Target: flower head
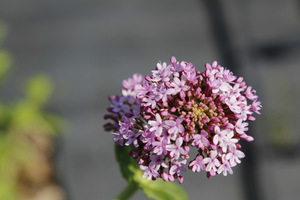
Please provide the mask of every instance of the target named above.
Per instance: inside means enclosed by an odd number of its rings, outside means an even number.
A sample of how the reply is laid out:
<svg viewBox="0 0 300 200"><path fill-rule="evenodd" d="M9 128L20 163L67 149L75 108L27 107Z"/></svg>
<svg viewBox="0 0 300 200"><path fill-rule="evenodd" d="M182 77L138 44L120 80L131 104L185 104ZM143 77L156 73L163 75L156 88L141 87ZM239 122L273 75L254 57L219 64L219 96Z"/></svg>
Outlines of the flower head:
<svg viewBox="0 0 300 200"><path fill-rule="evenodd" d="M158 63L151 76L142 76L136 73L132 78L123 81L122 96L111 96L109 99L111 103L105 118L113 120L104 126L107 131L113 131L114 141L119 146L131 146L133 150L129 154L137 160L141 170L144 170L144 177L153 180L160 178L166 181L173 181L177 179L181 184L183 180L182 172L186 171L185 165L189 162L188 166L193 172L206 171L208 178L220 174L226 175L233 173L232 168L238 164L245 155L241 150L240 140L253 141L253 137L246 134L248 127L248 120L255 120L253 113L260 114L261 104L255 91L243 81L243 78L234 76L231 71L219 65L216 61L211 64L206 64L204 72L196 71L192 63L178 62L175 57L171 57L171 64L163 63ZM191 147L198 149L198 154L188 162Z"/></svg>

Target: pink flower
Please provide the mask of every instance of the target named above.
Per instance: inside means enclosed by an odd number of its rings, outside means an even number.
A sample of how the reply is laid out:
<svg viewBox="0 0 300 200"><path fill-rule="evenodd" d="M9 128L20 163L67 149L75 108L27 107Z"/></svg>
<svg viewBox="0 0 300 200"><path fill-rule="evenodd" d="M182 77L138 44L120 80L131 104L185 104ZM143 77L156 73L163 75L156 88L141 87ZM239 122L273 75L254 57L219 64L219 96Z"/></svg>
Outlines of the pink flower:
<svg viewBox="0 0 300 200"><path fill-rule="evenodd" d="M167 147L168 141L167 139L163 139L160 141L156 141L151 144L154 146L153 152L158 155L167 155Z"/></svg>
<svg viewBox="0 0 300 200"><path fill-rule="evenodd" d="M132 78L123 81L122 96L113 96L109 97L111 104L108 109L109 114L105 114L105 118L113 121L104 125L105 129L112 132L116 144L122 146L126 145L132 148L130 156L136 159L144 173L143 177L152 180L161 178L165 181L171 181L178 180L181 184L184 178L181 173L186 170L184 166L192 155L190 155L191 148L196 148L198 154L189 162L189 168L194 172L206 171L209 178L218 174L233 174L232 167L240 163L245 154L240 149L239 140L254 141L253 137L246 134L248 130L248 121L255 121L254 114L259 114L262 107L255 90L251 86L247 86L242 77L237 77L229 70L221 66L215 61L211 64L206 64L204 72L196 71L193 64L185 61L178 62L175 57L171 57L171 63L159 62L151 75L142 76L136 73Z"/></svg>
<svg viewBox="0 0 300 200"><path fill-rule="evenodd" d="M155 89L155 85L151 85L145 80L144 79L142 84L137 86L136 93L136 97L139 98L145 98L148 93L153 91Z"/></svg>
<svg viewBox="0 0 300 200"><path fill-rule="evenodd" d="M151 93L149 96L142 99L143 101L144 102L145 102L144 106L151 106L152 110L153 109L156 107L157 103L157 99L160 99L160 94L156 93Z"/></svg>
<svg viewBox="0 0 300 200"><path fill-rule="evenodd" d="M142 134L141 140L145 145L146 149L147 148L153 144L156 140L155 141L156 135L155 137L155 132L152 132L148 129L146 129Z"/></svg>
<svg viewBox="0 0 300 200"><path fill-rule="evenodd" d="M207 164L206 167L206 171L210 173L211 176L214 176L215 175L217 171L217 167L221 166L220 165L220 163L218 159L217 158L217 150L216 152L215 150L210 152L210 157L208 157L204 158L202 162L205 164Z"/></svg>
<svg viewBox="0 0 300 200"><path fill-rule="evenodd" d="M183 138L182 137L178 137L175 143L176 144L171 144L167 145L167 150L170 151L170 155L173 161L174 160L179 160L177 159L181 156L179 155L185 155L189 152L187 152L181 147L183 142Z"/></svg>
<svg viewBox="0 0 300 200"><path fill-rule="evenodd" d="M118 142L120 146L124 146L124 141L123 134L122 134L118 132L116 133L112 133L115 137L114 138L114 142L117 143Z"/></svg>
<svg viewBox="0 0 300 200"><path fill-rule="evenodd" d="M143 76L140 74L135 74L134 73L133 78L130 78L126 80L123 80L123 87L122 92L123 96L136 96L137 88L139 87L143 80Z"/></svg>
<svg viewBox="0 0 300 200"><path fill-rule="evenodd" d="M222 146L226 140L226 136L230 130L226 129L227 130L222 130L222 132L218 126L215 126L214 130L215 132L215 136L213 138L213 142L215 145L220 144Z"/></svg>
<svg viewBox="0 0 300 200"><path fill-rule="evenodd" d="M225 101L225 102L228 106L232 112L237 113L241 113L242 109L239 104L240 104L239 100L238 102L235 96L231 96L230 98L226 98Z"/></svg>
<svg viewBox="0 0 300 200"><path fill-rule="evenodd" d="M249 86L246 91L245 94L248 99L252 100L256 100L258 97L256 94L256 90L252 90L252 88L253 87Z"/></svg>
<svg viewBox="0 0 300 200"><path fill-rule="evenodd" d="M160 115L158 114L154 115L156 116L156 121L150 120L148 122L149 125L151 126L150 131L155 131L155 135L158 137L162 134L163 128L163 123Z"/></svg>
<svg viewBox="0 0 300 200"><path fill-rule="evenodd" d="M198 148L201 148L203 151L205 147L209 147L210 146L210 142L209 141L206 137L208 136L208 133L206 131L202 130L201 133L202 134L197 134L193 135L193 139L194 139L192 143L192 146L194 146Z"/></svg>
<svg viewBox="0 0 300 200"><path fill-rule="evenodd" d="M226 69L227 70L224 70L222 75L224 75L222 77L225 82L230 83L232 83L235 79L236 81L236 76L234 76L232 72L230 70Z"/></svg>
<svg viewBox="0 0 300 200"><path fill-rule="evenodd" d="M228 162L230 161L226 159L226 155L224 154L222 157L222 163L219 167L217 172L219 173L217 174L223 173L224 176L227 176L227 172L231 173L229 174L233 174L233 173L230 162Z"/></svg>
<svg viewBox="0 0 300 200"><path fill-rule="evenodd" d="M123 137L125 138L123 139L127 139L126 143L125 144L126 146L130 146L128 145L132 144L136 147L137 147L139 146L137 138L138 138L138 137L141 133L142 132L134 133L133 131L129 130L127 135Z"/></svg>
<svg viewBox="0 0 300 200"><path fill-rule="evenodd" d="M172 89L166 89L164 85L160 85L157 87L157 91L156 89L155 93L157 96L158 97L154 100L159 101L161 98L163 102L167 102L168 98L168 96L174 93L174 89L170 88Z"/></svg>
<svg viewBox="0 0 300 200"><path fill-rule="evenodd" d="M203 161L203 156L199 155L200 156L197 156L195 160L192 161L189 165L189 167L191 167L193 172L200 172L200 170L205 170L205 164L201 161Z"/></svg>
<svg viewBox="0 0 300 200"><path fill-rule="evenodd" d="M240 163L240 161L241 163L240 158L244 158L245 156L245 154L241 151L237 149L233 149L233 151L229 152L226 156L226 160L227 158L230 162L231 166L235 166L235 165Z"/></svg>
<svg viewBox="0 0 300 200"><path fill-rule="evenodd" d="M165 63L160 64L162 63L157 63L157 70L153 70L152 72L153 76L154 77L150 80L155 81L168 81L170 80L169 76L171 75L170 68L171 67L167 66L167 63L163 62Z"/></svg>
<svg viewBox="0 0 300 200"><path fill-rule="evenodd" d="M243 121L244 120L240 119L236 122L235 127L235 129L237 133L242 135L243 133L244 135L247 130L248 132L248 124L247 122L243 122Z"/></svg>
<svg viewBox="0 0 300 200"><path fill-rule="evenodd" d="M252 104L250 109L254 112L258 113L256 114L262 114L258 111L261 110L262 106L261 108L261 102L256 100L254 100Z"/></svg>
<svg viewBox="0 0 300 200"><path fill-rule="evenodd" d="M150 162L149 166L153 166L155 168L160 168L160 166L165 167L163 168L168 168L169 166L164 160L165 157L162 155L151 155L150 158L151 162Z"/></svg>
<svg viewBox="0 0 300 200"><path fill-rule="evenodd" d="M210 77L208 80L208 82L207 82L211 88L213 93L218 93L222 84L221 81L221 80L213 78L215 77Z"/></svg>
<svg viewBox="0 0 300 200"><path fill-rule="evenodd" d="M170 127L168 130L168 133L172 135L176 135L180 133L183 133L185 129L184 128L182 124L183 119L179 117L179 118L176 119L176 121L168 120L164 121L166 122L164 123Z"/></svg>
<svg viewBox="0 0 300 200"><path fill-rule="evenodd" d="M148 181L149 180L155 179L154 180L160 177L160 175L157 170L159 169L159 167L155 165L148 166L140 165L140 169L145 171L143 175L143 179L144 178L148 177Z"/></svg>
<svg viewBox="0 0 300 200"><path fill-rule="evenodd" d="M171 84L171 85L175 91L174 91L173 95L174 95L180 92L181 91L187 91L189 88L189 86L185 85L186 81L185 78L182 78L181 80L177 77L175 77L172 83Z"/></svg>
<svg viewBox="0 0 300 200"><path fill-rule="evenodd" d="M236 143L238 142L238 139L233 137L234 136L234 132L229 130L226 130L227 132L225 139L225 140L221 146L223 153L227 153L227 149L231 149L236 147Z"/></svg>
<svg viewBox="0 0 300 200"><path fill-rule="evenodd" d="M185 172L187 170L184 167L185 163L186 165L187 160L183 160L179 162L178 161L174 161L173 160L172 165L169 172L171 176L172 175L177 174L179 176L181 176L181 172Z"/></svg>

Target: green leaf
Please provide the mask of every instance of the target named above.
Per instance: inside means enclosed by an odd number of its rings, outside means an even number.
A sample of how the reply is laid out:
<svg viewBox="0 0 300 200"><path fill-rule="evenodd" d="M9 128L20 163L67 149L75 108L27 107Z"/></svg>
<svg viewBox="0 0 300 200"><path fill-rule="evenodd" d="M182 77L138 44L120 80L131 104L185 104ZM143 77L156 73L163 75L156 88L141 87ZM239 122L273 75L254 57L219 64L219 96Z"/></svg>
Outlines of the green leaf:
<svg viewBox="0 0 300 200"><path fill-rule="evenodd" d="M27 84L26 97L27 100L33 104L37 105L38 106L42 106L47 102L50 97L51 93L52 95L53 86L51 80L45 75L39 75L30 79Z"/></svg>
<svg viewBox="0 0 300 200"><path fill-rule="evenodd" d="M159 200L186 200L189 198L188 197L184 190L177 184L173 182L166 182L161 179L158 179L154 181L147 181L147 183L142 185L142 187L141 187L143 191L148 198Z"/></svg>
<svg viewBox="0 0 300 200"><path fill-rule="evenodd" d="M0 50L0 80L2 81L7 73L9 69L10 68L12 63L12 59L10 55L10 54L3 50Z"/></svg>
<svg viewBox="0 0 300 200"><path fill-rule="evenodd" d="M2 85L2 83L4 78L7 73L7 72L11 65L12 61L12 59L9 53L8 53L4 50L0 50L0 80ZM7 33L7 29L4 22L0 20L0 46L2 42L2 41L5 37Z"/></svg>

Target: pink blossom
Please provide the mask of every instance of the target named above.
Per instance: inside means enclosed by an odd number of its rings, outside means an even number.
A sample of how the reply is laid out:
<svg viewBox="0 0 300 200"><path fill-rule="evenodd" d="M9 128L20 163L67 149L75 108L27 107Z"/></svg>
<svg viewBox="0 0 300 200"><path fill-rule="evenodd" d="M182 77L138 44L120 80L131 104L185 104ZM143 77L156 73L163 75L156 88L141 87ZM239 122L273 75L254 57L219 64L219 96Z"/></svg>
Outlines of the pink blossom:
<svg viewBox="0 0 300 200"><path fill-rule="evenodd" d="M157 170L159 169L159 167L155 165L148 166L140 165L140 169L145 171L143 175L143 179L144 178L148 177L148 180L157 179L160 175Z"/></svg>
<svg viewBox="0 0 300 200"><path fill-rule="evenodd" d="M140 132L136 133L130 130L129 130L127 135L124 136L125 140L126 138L127 140L125 144L126 146L130 146L128 145L132 144L136 147L138 147L139 146L137 138L138 138L138 136L142 133Z"/></svg>
<svg viewBox="0 0 300 200"><path fill-rule="evenodd" d="M167 139L163 139L165 138L161 139L161 141L158 141L152 142L153 147L154 145L153 153L157 154L158 155L167 155L167 146L168 142Z"/></svg>
<svg viewBox="0 0 300 200"><path fill-rule="evenodd" d="M163 62L165 63L160 64L162 63L157 63L157 69L152 71L153 77L151 80L154 81L169 81L170 79L169 77L171 73L170 68L171 67L167 66L167 63Z"/></svg>
<svg viewBox="0 0 300 200"><path fill-rule="evenodd" d="M115 136L113 140L114 140L115 144L116 143L118 142L120 146L124 146L124 141L123 134L118 132L114 133L115 132L111 133Z"/></svg>
<svg viewBox="0 0 300 200"><path fill-rule="evenodd" d="M126 80L123 80L123 87L122 92L123 96L136 96L137 88L139 87L143 80L143 76L140 74L135 74L134 73L133 78L130 78Z"/></svg>
<svg viewBox="0 0 300 200"><path fill-rule="evenodd" d="M142 135L141 140L144 144L145 142L145 146L148 147L153 144L156 140L155 141L156 135L155 137L155 132L152 132L148 129L147 129L142 133L141 137Z"/></svg>
<svg viewBox="0 0 300 200"><path fill-rule="evenodd" d="M233 96L237 98L241 97L241 93L243 90L244 89L240 88L240 84L236 84L232 87L230 87L229 92L229 94L227 95Z"/></svg>
<svg viewBox="0 0 300 200"><path fill-rule="evenodd" d="M180 133L183 133L185 129L184 128L182 124L183 119L179 117L179 118L176 119L176 121L168 120L165 121L165 124L169 126L169 128L168 133L172 135L176 135Z"/></svg>
<svg viewBox="0 0 300 200"><path fill-rule="evenodd" d="M174 89L171 88L167 89L166 88L164 85L160 85L156 88L158 89L154 92L157 96L158 97L154 100L159 101L161 98L163 102L167 102L168 98L168 96L174 93Z"/></svg>
<svg viewBox="0 0 300 200"><path fill-rule="evenodd" d="M146 97L147 93L151 92L155 89L155 85L150 84L145 80L143 80L143 83L137 87L136 91L137 95L136 96L137 98L141 98L141 99Z"/></svg>
<svg viewBox="0 0 300 200"><path fill-rule="evenodd" d="M235 166L235 165L240 163L241 162L240 159L245 157L245 154L241 151L237 149L234 149L226 155L226 160L227 158L230 162L231 166Z"/></svg>
<svg viewBox="0 0 300 200"><path fill-rule="evenodd" d="M233 137L234 136L234 132L229 130L227 130L227 132L224 142L223 140L223 144L221 146L223 153L227 153L227 149L231 149L236 147L236 145L235 145L238 141L238 139Z"/></svg>
<svg viewBox="0 0 300 200"><path fill-rule="evenodd" d="M223 173L224 176L227 176L227 172L231 173L229 174L233 174L233 173L230 162L228 162L230 161L226 159L226 155L224 154L223 153L222 159L222 163L219 167L217 172L219 173L217 174Z"/></svg>
<svg viewBox="0 0 300 200"><path fill-rule="evenodd" d="M162 155L156 155L154 154L150 156L150 158L151 162L150 162L149 166L152 166L153 164L154 168L160 168L160 166L165 167L163 168L168 168L169 166L164 160L165 157Z"/></svg>
<svg viewBox="0 0 300 200"><path fill-rule="evenodd" d="M215 75L214 74L218 71L216 69L217 65L217 61L215 61L211 64L213 65L211 65L208 63L205 64L205 69L206 67L205 74L207 77L211 77Z"/></svg>
<svg viewBox="0 0 300 200"><path fill-rule="evenodd" d="M192 161L189 165L189 167L191 167L193 172L200 172L200 170L205 170L205 164L201 161L203 161L203 156L199 155L200 156L197 156L195 160Z"/></svg>
<svg viewBox="0 0 300 200"><path fill-rule="evenodd" d="M224 146L223 145L226 140L226 136L230 130L222 130L222 132L218 126L215 126L214 130L215 132L215 136L213 138L213 142L215 145L220 144L220 146Z"/></svg>
<svg viewBox="0 0 300 200"><path fill-rule="evenodd" d="M183 160L181 161L174 161L173 160L172 165L169 172L171 176L172 175L177 174L179 176L181 176L181 172L185 172L187 170L184 167L185 163L186 165L187 160Z"/></svg>
<svg viewBox="0 0 300 200"><path fill-rule="evenodd" d="M170 151L170 155L173 160L179 160L177 159L181 156L179 155L185 155L189 152L187 152L181 147L183 142L183 138L181 137L180 137L176 140L175 144L171 144L167 145L167 150Z"/></svg>
<svg viewBox="0 0 300 200"><path fill-rule="evenodd" d="M255 100L259 97L256 95L256 90L252 90L252 88L250 85L245 92L246 97L251 100Z"/></svg>
<svg viewBox="0 0 300 200"><path fill-rule="evenodd" d="M210 77L207 82L211 88L212 92L214 93L218 93L222 84L221 80L217 79L213 78L215 77Z"/></svg>
<svg viewBox="0 0 300 200"><path fill-rule="evenodd" d="M258 113L256 114L262 114L258 111L261 110L261 102L256 100L254 100L252 104L250 109L254 112Z"/></svg>
<svg viewBox="0 0 300 200"><path fill-rule="evenodd" d="M171 85L175 91L174 91L173 95L174 95L180 92L181 91L187 91L189 88L189 86L185 85L186 81L185 78L182 78L181 80L177 77L175 77L172 83L171 84Z"/></svg>
<svg viewBox="0 0 300 200"><path fill-rule="evenodd" d="M155 131L155 135L158 137L162 134L163 128L163 123L160 115L158 113L154 116L156 117L156 121L152 120L150 120L149 119L148 124L151 126L150 131Z"/></svg>
<svg viewBox="0 0 300 200"><path fill-rule="evenodd" d="M161 97L159 93L151 93L149 96L142 99L143 101L144 102L145 102L144 106L151 106L152 110L153 109L156 107L157 103L157 99L161 99L159 98Z"/></svg>
<svg viewBox="0 0 300 200"><path fill-rule="evenodd" d="M228 106L232 112L237 113L241 113L242 109L239 105L240 102L238 101L237 100L235 96L231 96L230 98L226 98L225 101L225 102Z"/></svg>
<svg viewBox="0 0 300 200"><path fill-rule="evenodd" d="M248 117L252 115L250 114L254 113L250 111L250 105L243 104L239 104L241 108L241 112L236 115L238 119L242 119L243 121L247 120Z"/></svg>
<svg viewBox="0 0 300 200"><path fill-rule="evenodd" d="M189 64L183 65L182 64L183 74L187 80L190 80L188 81L192 82L197 78L199 77L195 75L197 74L196 73L195 68L192 63L187 63Z"/></svg>
<svg viewBox="0 0 300 200"><path fill-rule="evenodd" d="M235 129L237 133L242 135L243 133L244 135L247 130L248 132L248 124L247 122L243 122L243 121L244 120L240 119L236 122L235 127Z"/></svg>
<svg viewBox="0 0 300 200"><path fill-rule="evenodd" d="M165 181L173 181L177 179L179 183L183 182L182 172L186 170L184 166L191 155L189 153L192 148L196 149L198 153L189 163L189 169L195 172L206 171L209 178L218 174L228 175L233 173L232 168L239 163L245 155L241 150L240 140L253 141L253 137L246 134L248 130L248 121L255 121L254 115L259 114L262 107L255 90L251 86L247 86L242 77L237 77L229 70L221 66L215 61L211 64L206 64L203 72L197 71L192 63L183 61L179 62L175 57L171 57L171 63L159 62L151 75L142 76L136 73L133 77L123 81L122 96L110 96L109 100L111 104L106 111L110 113L105 115L105 119L113 121L104 125L105 130L112 132L116 144L122 146L126 145L132 148L130 156L136 159L144 173L143 177L152 180L161 178Z"/></svg>
<svg viewBox="0 0 300 200"><path fill-rule="evenodd" d="M200 134L195 134L193 135L193 139L194 139L192 143L192 146L196 146L197 148L201 148L203 151L205 147L209 147L210 146L210 142L209 141L206 137L208 136L208 133L206 131L202 130Z"/></svg>
<svg viewBox="0 0 300 200"><path fill-rule="evenodd" d="M217 167L221 166L220 165L220 163L218 159L217 158L217 152L218 151L214 150L210 152L210 156L205 158L204 158L202 162L205 164L206 164L206 170L208 173L209 171L212 176L214 176L217 171Z"/></svg>
<svg viewBox="0 0 300 200"><path fill-rule="evenodd" d="M230 70L226 69L225 69L223 73L223 76L222 77L225 82L230 83L232 83L235 79L236 81L236 75L235 77L231 71Z"/></svg>

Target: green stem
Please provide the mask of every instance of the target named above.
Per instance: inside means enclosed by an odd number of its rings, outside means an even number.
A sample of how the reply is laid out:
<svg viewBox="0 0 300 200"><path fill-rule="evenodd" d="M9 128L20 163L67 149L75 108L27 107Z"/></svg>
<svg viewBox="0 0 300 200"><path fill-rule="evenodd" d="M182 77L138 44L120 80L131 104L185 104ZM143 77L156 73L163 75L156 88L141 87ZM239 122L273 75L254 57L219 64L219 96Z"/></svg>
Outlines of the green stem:
<svg viewBox="0 0 300 200"><path fill-rule="evenodd" d="M128 200L138 189L138 185L135 183L128 183L128 184L123 190L114 200Z"/></svg>

